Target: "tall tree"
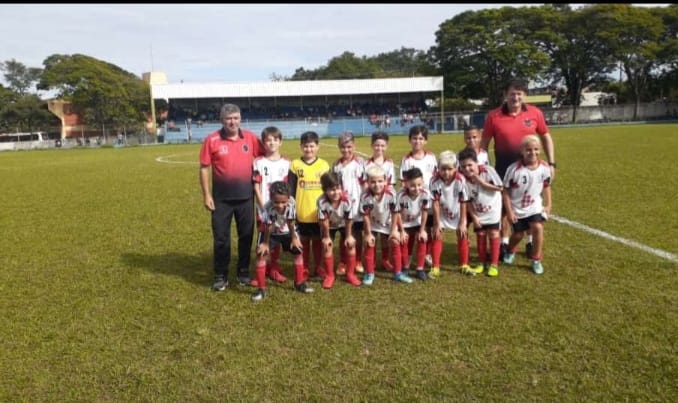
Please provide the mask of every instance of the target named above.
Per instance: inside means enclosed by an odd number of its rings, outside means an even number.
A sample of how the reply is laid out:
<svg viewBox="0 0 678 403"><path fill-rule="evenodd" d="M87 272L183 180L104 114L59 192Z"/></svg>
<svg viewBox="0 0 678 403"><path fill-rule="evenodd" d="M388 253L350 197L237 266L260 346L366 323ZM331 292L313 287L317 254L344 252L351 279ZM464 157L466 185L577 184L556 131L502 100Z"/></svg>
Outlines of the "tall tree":
<svg viewBox="0 0 678 403"><path fill-rule="evenodd" d="M643 7L635 7L628 4L608 4L590 6L600 17L603 24L597 36L607 42L614 58L620 61L634 99L634 120L638 119L638 112L641 101L646 94L649 80L653 71L657 68L662 47L659 42L665 30L662 19L650 10Z"/></svg>
<svg viewBox="0 0 678 403"><path fill-rule="evenodd" d="M33 86L39 79L43 69L37 68L30 68L14 59L3 62L0 62L0 70L4 71L4 78L9 85L10 89L22 96L26 95Z"/></svg>
<svg viewBox="0 0 678 403"><path fill-rule="evenodd" d="M72 102L75 109L89 125L99 125L112 126L120 128L143 122L150 113L150 107L148 100L150 90L148 84L133 74L125 71L114 65L82 54L66 55L55 54L48 57L43 63L45 67L38 88L58 91L58 96Z"/></svg>
<svg viewBox="0 0 678 403"><path fill-rule="evenodd" d="M576 122L578 105L580 105L583 89L595 83L604 82L616 66L614 59L610 56L610 49L595 35L600 29L602 21L593 8L586 8L575 11L568 7L547 5L536 9L529 22L534 30L534 37L543 49L551 58L551 66L548 77L552 83L564 83L567 89L567 103L573 107L572 122Z"/></svg>
<svg viewBox="0 0 678 403"><path fill-rule="evenodd" d="M532 7L528 8L503 7L498 9L492 9L464 12L442 23L436 34L436 44L431 50L431 55L438 68L445 73L446 94L453 97L476 98L487 97L489 106L499 105L503 99L503 87L511 78L518 77L535 80L545 73L550 64L550 59L534 42L531 34L531 27L525 25L525 21L534 12Z"/></svg>

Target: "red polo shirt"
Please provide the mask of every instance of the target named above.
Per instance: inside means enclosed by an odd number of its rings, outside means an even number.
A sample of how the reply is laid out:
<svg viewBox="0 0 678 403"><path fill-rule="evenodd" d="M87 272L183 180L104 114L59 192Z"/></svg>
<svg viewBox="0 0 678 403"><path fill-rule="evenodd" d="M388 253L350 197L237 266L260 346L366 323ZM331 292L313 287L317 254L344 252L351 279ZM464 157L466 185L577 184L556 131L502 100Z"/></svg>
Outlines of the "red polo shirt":
<svg viewBox="0 0 678 403"><path fill-rule="evenodd" d="M504 105L489 112L484 124L483 139L494 138L494 144L495 154L508 155L520 155L520 143L525 136L532 134L544 135L549 131L544 118L542 111L538 108L532 105L525 104L518 114L514 116L510 114Z"/></svg>
<svg viewBox="0 0 678 403"><path fill-rule="evenodd" d="M253 160L262 153L263 147L255 134L247 130L239 129L239 135L234 138L226 138L226 133L223 128L210 134L204 140L200 152L200 166L212 166L212 192L214 200L245 200L253 197L253 185L252 181L253 167Z"/></svg>

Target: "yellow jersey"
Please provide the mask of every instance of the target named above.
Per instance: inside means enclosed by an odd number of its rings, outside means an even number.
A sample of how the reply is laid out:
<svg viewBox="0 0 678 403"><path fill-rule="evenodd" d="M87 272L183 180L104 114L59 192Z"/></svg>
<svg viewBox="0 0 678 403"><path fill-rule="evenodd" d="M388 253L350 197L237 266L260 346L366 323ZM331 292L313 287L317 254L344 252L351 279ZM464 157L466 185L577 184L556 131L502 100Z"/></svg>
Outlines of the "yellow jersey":
<svg viewBox="0 0 678 403"><path fill-rule="evenodd" d="M309 164L298 158L292 161L290 167L289 181L292 186L293 195L296 201L297 221L301 223L318 223L317 199L323 194L320 178L323 174L330 171L330 167L327 161L319 157L313 162Z"/></svg>

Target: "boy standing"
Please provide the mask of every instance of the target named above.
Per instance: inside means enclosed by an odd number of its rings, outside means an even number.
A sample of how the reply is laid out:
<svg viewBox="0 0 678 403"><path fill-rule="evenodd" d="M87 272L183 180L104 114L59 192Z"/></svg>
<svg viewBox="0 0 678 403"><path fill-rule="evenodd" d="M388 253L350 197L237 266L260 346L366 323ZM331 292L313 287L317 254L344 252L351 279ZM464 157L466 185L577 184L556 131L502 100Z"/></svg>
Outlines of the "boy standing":
<svg viewBox="0 0 678 403"><path fill-rule="evenodd" d="M407 273L410 264L409 257L414 251L414 246L416 243L416 277L421 280L426 280L427 276L424 270L426 247L428 237L425 225L428 215L428 209L430 206L430 193L423 187L423 174L419 168L413 168L403 173L406 185L397 193L397 199L401 232L400 239L401 259L404 272Z"/></svg>
<svg viewBox="0 0 678 403"><path fill-rule="evenodd" d="M332 172L336 173L341 182L342 187L351 203L352 209L354 235L356 239L357 256L362 256L362 231L363 219L358 213L360 195L366 186L363 182L365 163L363 158L355 154L355 139L353 133L349 131L344 131L338 138L338 147L342 156L332 164ZM340 262L337 270L337 274L342 275L346 273L346 249L342 242L340 245ZM363 272L362 262L357 263L356 271Z"/></svg>
<svg viewBox="0 0 678 403"><path fill-rule="evenodd" d="M469 147L459 153L458 160L461 171L465 175L469 202L467 210L469 216L472 220L476 237L478 254L481 265L471 269L469 274L481 274L484 270L484 265L487 261L487 237L489 232L490 265L487 272L487 276L494 277L498 275L498 267L500 247L500 230L502 203L502 194L503 184L501 179L494 169L488 165L482 165L478 162L475 151Z"/></svg>
<svg viewBox="0 0 678 403"><path fill-rule="evenodd" d="M324 194L318 199L318 217L321 233L326 272L333 273L334 262L333 247L333 241L337 232L340 232L340 248L346 252L342 257L346 266L346 280L351 284L358 287L361 283L355 275L356 261L356 240L352 233L354 208L348 196L343 190L339 175L334 172L328 172L321 176L322 189ZM334 276L327 274L323 282L323 288L332 288Z"/></svg>
<svg viewBox="0 0 678 403"><path fill-rule="evenodd" d="M488 152L480 146L481 140L481 132L479 128L475 125L471 125L464 128L464 141L467 147L474 150L476 154L476 161L478 165L484 166L488 166L490 165Z"/></svg>
<svg viewBox="0 0 678 403"><path fill-rule="evenodd" d="M458 260L462 273L467 273L470 269L469 262L469 246L468 242L466 202L468 201L464 176L457 171L457 161L456 154L451 151L444 151L440 154L439 165L439 174L433 181L431 185L431 192L433 196L433 221L432 236L433 240L432 251L433 266L428 276L435 278L440 274L440 259L442 251L444 229L456 230Z"/></svg>
<svg viewBox="0 0 678 403"><path fill-rule="evenodd" d="M509 264L514 263L516 247L521 240L525 231L529 229L533 237L533 246L532 253L529 257L532 262L532 269L535 274L542 274L543 222L547 219L551 209L551 169L545 161L539 159L542 144L536 135L527 135L521 142L521 150L522 158L508 167L503 183L504 187L503 199L508 221L512 224L513 232L509 240L508 250L503 259L504 263Z"/></svg>
<svg viewBox="0 0 678 403"><path fill-rule="evenodd" d="M266 154L255 159L253 163L253 173L254 191L257 208L257 213L258 243L260 243L265 230L264 217L265 219L265 205L269 201L270 187L272 183L279 181L287 182L290 165L290 160L280 154L280 149L282 142L282 134L277 127L266 127L261 134L261 138ZM270 261L267 265L266 272L269 278L277 282L285 282L286 278L282 273L279 263L280 249L280 245L270 251ZM256 278L252 285L256 286Z"/></svg>
<svg viewBox="0 0 678 403"><path fill-rule="evenodd" d="M430 189L431 180L436 176L438 164L435 154L425 149L428 138L428 127L424 125L417 125L409 129L409 140L411 147L411 151L402 158L400 168L400 179L405 187L407 182L404 180L403 173L415 167L420 169L423 175L423 183L426 190ZM431 253L432 243L433 237L429 237L429 241L427 248L426 262L429 266L433 265ZM421 223L428 228L432 227L432 220L430 219L425 223ZM429 207L429 216L432 216L432 211Z"/></svg>
<svg viewBox="0 0 678 403"><path fill-rule="evenodd" d="M383 131L375 131L371 136L371 147L373 151L372 156L365 161L365 171L371 167L376 165L381 167L385 171L387 186L390 191L395 194L395 188L396 182L395 169L393 160L385 155L388 147L389 135ZM392 272L393 268L389 258L389 244L386 242L381 245L381 258L382 266L384 270ZM367 187L367 178L365 174L363 181Z"/></svg>
<svg viewBox="0 0 678 403"><path fill-rule="evenodd" d="M330 166L325 160L318 157L319 145L319 137L317 133L312 131L308 131L301 134L300 142L302 157L292 160L289 173L289 182L295 199L299 234L302 242L303 260L307 275L310 268L310 252L313 251L315 274L322 278L326 277L325 272L321 267L321 252L320 231L318 223L317 200L323 194L320 179L322 175L330 170Z"/></svg>
<svg viewBox="0 0 678 403"><path fill-rule="evenodd" d="M363 228L365 247L365 273L363 280L363 285L372 285L375 278L375 251L376 239L378 235L382 244L390 242L393 253L394 267L394 280L410 284L413 281L406 273L402 272L400 249L400 237L398 231L399 216L396 195L387 188L385 172L380 166L374 165L367 170L368 184L368 189L363 192L360 203L360 211L364 219Z"/></svg>

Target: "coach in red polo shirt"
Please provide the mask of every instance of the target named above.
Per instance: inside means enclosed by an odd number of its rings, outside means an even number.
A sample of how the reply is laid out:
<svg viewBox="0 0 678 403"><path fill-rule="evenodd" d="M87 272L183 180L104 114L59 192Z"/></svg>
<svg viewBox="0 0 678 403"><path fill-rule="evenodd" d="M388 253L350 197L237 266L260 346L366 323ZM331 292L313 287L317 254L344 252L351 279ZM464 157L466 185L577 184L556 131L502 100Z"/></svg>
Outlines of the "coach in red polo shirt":
<svg viewBox="0 0 678 403"><path fill-rule="evenodd" d="M521 80L513 80L506 85L504 93L505 101L501 106L490 111L486 118L480 147L488 151L489 142L494 139L495 168L502 180L509 165L516 161L520 158L520 144L525 135L536 134L541 138L545 154L539 158L546 159L551 167L551 176L553 180L556 166L553 141L541 110L535 106L523 103L528 91L527 84ZM502 257L508 242L510 225L502 219ZM529 252L531 248L531 236L528 235L526 251Z"/></svg>
<svg viewBox="0 0 678 403"><path fill-rule="evenodd" d="M238 250L237 277L240 285L250 284L249 267L254 225L253 159L263 153L263 147L255 134L240 128L241 116L240 108L233 104L224 104L220 113L220 118L223 125L221 129L210 134L205 138L200 151L200 183L203 194L205 207L211 212L213 237L215 278L213 286L214 291L223 291L228 285L228 269L231 257L231 221L235 217L238 236ZM212 184L210 192L210 166L212 171Z"/></svg>

